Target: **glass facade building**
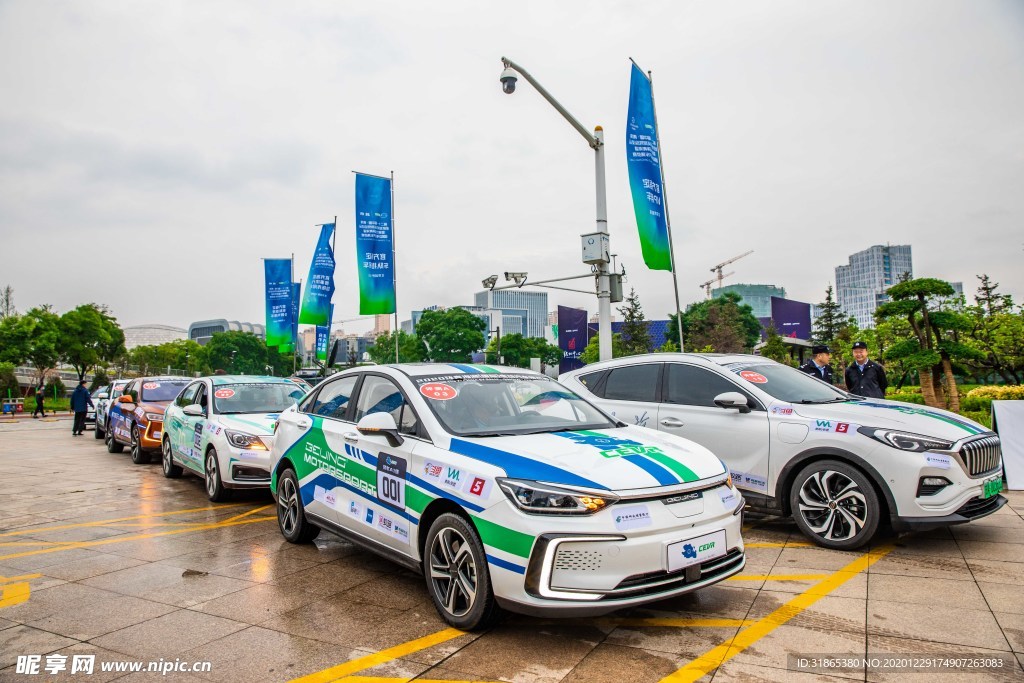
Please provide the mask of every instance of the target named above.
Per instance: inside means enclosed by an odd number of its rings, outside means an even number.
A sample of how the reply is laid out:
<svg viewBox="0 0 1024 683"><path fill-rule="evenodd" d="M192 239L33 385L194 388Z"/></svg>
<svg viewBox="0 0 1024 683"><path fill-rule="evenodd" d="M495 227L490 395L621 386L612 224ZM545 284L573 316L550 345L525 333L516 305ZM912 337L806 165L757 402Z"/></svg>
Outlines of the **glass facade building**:
<svg viewBox="0 0 1024 683"><path fill-rule="evenodd" d="M125 339L125 346L129 350L139 346L157 345L187 338L187 330L180 328L166 325L153 324L149 325L132 326L123 328Z"/></svg>
<svg viewBox="0 0 1024 683"><path fill-rule="evenodd" d="M768 284L733 284L712 290L712 296L716 298L726 293L731 292L735 293L742 297L742 303L750 305L753 310L754 317L762 318L771 316L771 297L786 298L785 288Z"/></svg>
<svg viewBox="0 0 1024 683"><path fill-rule="evenodd" d="M503 319L502 334L511 333L518 331L512 328L513 318L524 317L524 328L521 333L526 337L544 338L548 315L548 296L546 292L533 292L516 289L514 290L487 290L475 293L475 305L480 308L501 310L508 319L508 329L506 333L506 323Z"/></svg>
<svg viewBox="0 0 1024 683"><path fill-rule="evenodd" d="M913 278L911 245L876 245L850 256L848 264L835 267L835 285L836 300L844 313L855 318L859 327L865 329L875 327L874 314L879 305L889 300L885 291L904 277Z"/></svg>

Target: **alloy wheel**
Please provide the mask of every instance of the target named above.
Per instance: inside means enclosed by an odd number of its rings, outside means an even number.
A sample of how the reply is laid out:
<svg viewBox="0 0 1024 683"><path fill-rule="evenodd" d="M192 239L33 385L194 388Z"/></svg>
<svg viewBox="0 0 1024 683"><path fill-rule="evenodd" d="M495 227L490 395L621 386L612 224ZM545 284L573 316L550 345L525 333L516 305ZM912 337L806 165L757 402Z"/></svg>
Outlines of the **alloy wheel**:
<svg viewBox="0 0 1024 683"><path fill-rule="evenodd" d="M840 541L847 540L857 535L864 527L867 522L869 513L867 501L857 482L837 470L826 469L812 473L802 484L799 493L799 512L807 526L812 532L830 541Z"/></svg>
<svg viewBox="0 0 1024 683"><path fill-rule="evenodd" d="M281 528L284 533L289 536L294 535L300 514L298 495L294 481L290 478L283 478L279 489L278 504L279 509L278 514Z"/></svg>
<svg viewBox="0 0 1024 683"><path fill-rule="evenodd" d="M217 494L219 475L218 477L218 468L215 454L207 454L205 466L205 485L208 495L212 498Z"/></svg>
<svg viewBox="0 0 1024 683"><path fill-rule="evenodd" d="M471 610L476 601L478 581L476 565L470 545L462 534L454 528L446 527L435 536L429 552L429 567L430 579L436 594L449 614L455 617L461 617Z"/></svg>

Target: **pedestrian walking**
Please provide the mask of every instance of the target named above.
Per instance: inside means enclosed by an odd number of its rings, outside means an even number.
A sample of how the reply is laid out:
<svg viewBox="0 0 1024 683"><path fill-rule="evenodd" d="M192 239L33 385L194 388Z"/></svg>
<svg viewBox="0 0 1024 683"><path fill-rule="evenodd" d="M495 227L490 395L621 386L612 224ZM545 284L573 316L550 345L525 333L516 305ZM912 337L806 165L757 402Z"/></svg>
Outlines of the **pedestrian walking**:
<svg viewBox="0 0 1024 683"><path fill-rule="evenodd" d="M830 364L831 353L829 347L825 345L816 345L812 347L812 359L799 367L799 370L824 381L830 384L833 384L833 370Z"/></svg>
<svg viewBox="0 0 1024 683"><path fill-rule="evenodd" d="M868 358L868 347L865 341L856 341L853 345L854 362L845 371L845 380L848 391L857 395L872 398L884 398L887 385L887 379L883 366Z"/></svg>
<svg viewBox="0 0 1024 683"><path fill-rule="evenodd" d="M90 393L86 387L86 381L82 379L74 391L71 398L71 408L74 413L73 432L73 436L82 434L84 430L85 420L88 407L93 406Z"/></svg>
<svg viewBox="0 0 1024 683"><path fill-rule="evenodd" d="M44 404L45 398L44 386L40 383L35 392L35 403L36 401L35 409L33 413L33 418L38 419L37 412L39 416L45 417L45 408Z"/></svg>

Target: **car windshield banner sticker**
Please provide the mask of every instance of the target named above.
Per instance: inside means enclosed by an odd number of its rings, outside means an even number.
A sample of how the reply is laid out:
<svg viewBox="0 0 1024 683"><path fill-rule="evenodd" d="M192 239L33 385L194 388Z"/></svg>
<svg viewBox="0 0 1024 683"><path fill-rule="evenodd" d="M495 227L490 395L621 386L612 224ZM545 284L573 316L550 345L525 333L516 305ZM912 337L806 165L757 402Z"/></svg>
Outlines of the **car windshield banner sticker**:
<svg viewBox="0 0 1024 683"><path fill-rule="evenodd" d="M399 510L404 510L405 504L405 486L407 463L405 459L385 453L379 453L377 460L377 497L382 503Z"/></svg>

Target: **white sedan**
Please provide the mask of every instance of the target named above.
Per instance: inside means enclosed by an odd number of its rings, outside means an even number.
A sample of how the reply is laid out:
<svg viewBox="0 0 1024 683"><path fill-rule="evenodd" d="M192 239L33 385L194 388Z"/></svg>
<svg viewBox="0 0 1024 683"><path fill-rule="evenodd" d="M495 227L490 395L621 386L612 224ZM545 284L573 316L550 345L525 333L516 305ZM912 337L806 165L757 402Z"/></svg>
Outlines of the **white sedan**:
<svg viewBox="0 0 1024 683"><path fill-rule="evenodd" d="M275 377L218 375L199 379L186 386L172 403L166 408L161 446L164 475L169 478L179 477L185 469L204 478L207 495L214 502L228 499L232 489L268 487L270 482L269 456L274 427L280 412L295 404L306 393L294 381Z"/></svg>
<svg viewBox="0 0 1024 683"><path fill-rule="evenodd" d="M309 542L324 528L421 573L439 614L455 628L483 628L501 607L520 613L554 616L597 615L694 591L740 572L746 561L740 533L743 502L722 462L705 448L687 440L622 424L542 374L514 368L453 364L418 364L354 368L326 379L298 405L281 413L270 459L280 530L288 542Z"/></svg>

